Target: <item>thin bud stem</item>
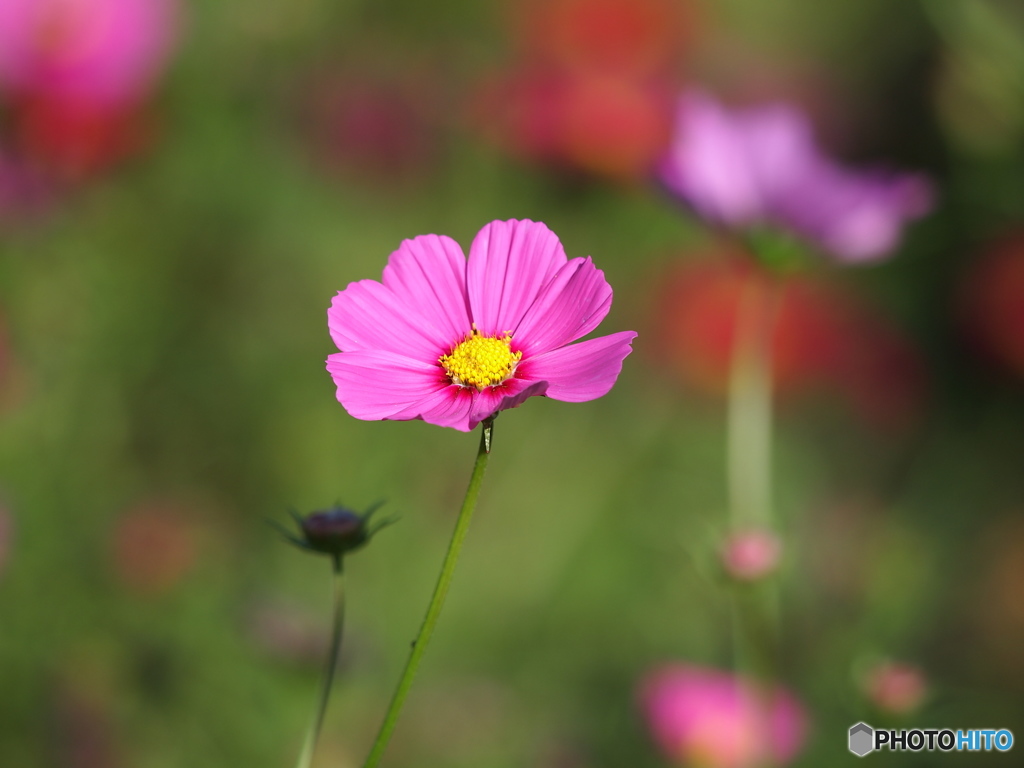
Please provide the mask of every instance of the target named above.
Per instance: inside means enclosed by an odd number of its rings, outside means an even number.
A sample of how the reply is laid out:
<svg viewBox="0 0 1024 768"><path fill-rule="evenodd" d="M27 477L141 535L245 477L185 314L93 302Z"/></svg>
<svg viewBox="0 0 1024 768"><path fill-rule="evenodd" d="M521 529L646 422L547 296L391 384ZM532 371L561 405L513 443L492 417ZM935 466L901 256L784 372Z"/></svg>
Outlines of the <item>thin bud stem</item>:
<svg viewBox="0 0 1024 768"><path fill-rule="evenodd" d="M343 632L345 600L343 560L339 554L332 557L333 583L333 625L329 651L321 684L318 704L305 739L302 749L295 768L310 768L327 707L341 649Z"/></svg>

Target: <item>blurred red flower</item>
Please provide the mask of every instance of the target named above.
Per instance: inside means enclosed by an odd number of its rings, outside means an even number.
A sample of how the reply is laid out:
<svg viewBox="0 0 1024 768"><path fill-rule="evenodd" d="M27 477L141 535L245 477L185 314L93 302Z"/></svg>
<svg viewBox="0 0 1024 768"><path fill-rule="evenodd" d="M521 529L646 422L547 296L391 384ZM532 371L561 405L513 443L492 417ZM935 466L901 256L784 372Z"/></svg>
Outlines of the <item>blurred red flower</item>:
<svg viewBox="0 0 1024 768"><path fill-rule="evenodd" d="M157 594L170 590L180 582L196 561L198 546L197 533L186 513L178 504L162 500L143 503L126 512L115 524L112 542L114 570L125 585L140 593Z"/></svg>
<svg viewBox="0 0 1024 768"><path fill-rule="evenodd" d="M1024 377L1024 229L1005 235L987 246L971 266L963 285L961 300L965 322L970 339L983 354L1018 376Z"/></svg>
<svg viewBox="0 0 1024 768"><path fill-rule="evenodd" d="M538 59L566 67L606 71L635 75L649 74L671 65L674 55L690 37L694 16L692 4L663 0L536 0L527 5L515 4L515 12L522 44Z"/></svg>
<svg viewBox="0 0 1024 768"><path fill-rule="evenodd" d="M177 36L177 0L0 0L0 90L8 93L14 144L19 153L60 181L80 181L148 148L153 134L150 119L143 107L166 63Z"/></svg>
<svg viewBox="0 0 1024 768"><path fill-rule="evenodd" d="M566 170L576 170L596 176L626 181L644 178L651 170L669 142L672 118L671 90L661 81L596 71L569 71L528 67L513 72L488 84L480 94L477 110L484 127L497 142L516 155Z"/></svg>
<svg viewBox="0 0 1024 768"><path fill-rule="evenodd" d="M615 75L582 74L564 79L558 118L560 122L558 154L570 165L600 176L626 180L643 177L650 169L669 139L671 125L670 102L667 90L653 83Z"/></svg>
<svg viewBox="0 0 1024 768"><path fill-rule="evenodd" d="M151 145L155 130L149 116L134 106L111 105L95 102L43 98L26 99L18 103L14 115L16 136L21 152L57 178L67 181L79 181L92 176L141 152Z"/></svg>
<svg viewBox="0 0 1024 768"><path fill-rule="evenodd" d="M926 384L924 364L912 342L882 314L822 279L801 275L779 281L737 254L726 253L723 258L703 258L677 265L654 278L656 282L652 336L656 338L659 359L688 384L709 394L725 394L732 361L736 319L742 293L749 280L762 281L766 290L776 281L777 304L772 352L775 391L783 396L820 391L838 392L853 409L858 418L873 426L897 428L912 426L924 400Z"/></svg>
<svg viewBox="0 0 1024 768"><path fill-rule="evenodd" d="M668 273L655 277L659 286L655 324L660 347L668 354L670 364L690 384L704 391L720 395L727 389L732 358L737 315L743 290L748 280L762 281L766 289L775 279L746 260L729 255L725 258L701 259L675 266ZM834 293L824 284L802 277L794 277L780 284L772 351L775 389L782 393L804 389L823 380L846 351L848 342L843 333L843 320Z"/></svg>
<svg viewBox="0 0 1024 768"><path fill-rule="evenodd" d="M623 182L636 181L648 176L668 146L672 128L676 69L690 35L692 20L691 6L663 0L557 0L511 5L509 27L518 31L518 56L507 71L486 81L477 93L473 113L477 127L513 154L560 169Z"/></svg>

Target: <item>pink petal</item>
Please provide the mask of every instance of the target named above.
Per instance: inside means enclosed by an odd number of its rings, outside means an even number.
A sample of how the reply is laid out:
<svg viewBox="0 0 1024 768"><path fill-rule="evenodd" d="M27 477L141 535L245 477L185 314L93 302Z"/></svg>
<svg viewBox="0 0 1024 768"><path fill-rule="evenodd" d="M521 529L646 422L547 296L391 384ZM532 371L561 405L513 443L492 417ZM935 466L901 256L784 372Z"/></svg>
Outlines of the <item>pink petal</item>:
<svg viewBox="0 0 1024 768"><path fill-rule="evenodd" d="M453 428L466 432L471 430L469 414L472 407L474 389L466 388L451 384L445 381L446 385L390 417L395 420L406 420L419 419L434 425Z"/></svg>
<svg viewBox="0 0 1024 768"><path fill-rule="evenodd" d="M467 272L467 286L472 318L483 335L495 335L514 331L542 288L568 260L558 238L546 225L528 220L492 221L478 233L471 246Z"/></svg>
<svg viewBox="0 0 1024 768"><path fill-rule="evenodd" d="M490 388L475 394L472 408L470 414L470 429L476 426L479 422L500 411L517 407L530 397L545 394L549 385L547 381L534 381L518 379L512 379L498 387Z"/></svg>
<svg viewBox="0 0 1024 768"><path fill-rule="evenodd" d="M806 741L809 728L807 715L799 701L790 693L780 689L776 693L768 719L770 745L775 761L780 765L785 765L793 761Z"/></svg>
<svg viewBox="0 0 1024 768"><path fill-rule="evenodd" d="M660 167L660 176L669 189L685 198L701 215L716 221L736 226L756 221L763 213L764 205L753 170L749 167L744 131L724 108L701 92L692 92L681 98L677 112L677 129L670 148Z"/></svg>
<svg viewBox="0 0 1024 768"><path fill-rule="evenodd" d="M799 194L783 201L779 213L780 217L842 262L865 262L885 256L897 246L907 220L920 217L929 211L932 201L932 189L926 178L910 174L888 174L876 171L852 171L824 162L805 175Z"/></svg>
<svg viewBox="0 0 1024 768"><path fill-rule="evenodd" d="M439 334L449 340L449 344L459 342L471 329L468 302L465 285L466 260L461 248L454 240L446 236L424 235L403 242L397 251L392 254L383 273L383 284L392 291L406 307L416 307L419 315L428 321Z"/></svg>
<svg viewBox="0 0 1024 768"><path fill-rule="evenodd" d="M604 277L604 273L593 265L592 260L588 257L570 260L544 287L514 332L518 347L527 354L536 355L555 349L578 339L595 329L608 313L612 302L612 290Z"/></svg>
<svg viewBox="0 0 1024 768"><path fill-rule="evenodd" d="M425 363L434 361L449 349L453 341L449 332L437 327L421 313L421 303L427 303L427 296L419 303L409 297L400 297L387 287L373 280L364 280L351 283L335 296L328 311L328 323L331 336L338 348L345 352L381 350L416 359Z"/></svg>
<svg viewBox="0 0 1024 768"><path fill-rule="evenodd" d="M754 108L734 115L736 125L743 131L745 156L760 198L759 213L761 217L770 217L773 213L774 202L800 183L805 174L820 161L820 154L814 139L812 127L804 114L788 105L778 104Z"/></svg>
<svg viewBox="0 0 1024 768"><path fill-rule="evenodd" d="M547 382L528 381L513 379L500 386L480 392L473 388L452 385L436 392L391 417L396 420L411 419L421 419L431 424L458 429L465 432L472 431L481 421L502 410L517 407L530 397L536 395L543 395L547 387Z"/></svg>
<svg viewBox="0 0 1024 768"><path fill-rule="evenodd" d="M624 358L630 354L632 340L638 335L631 330L592 339L569 346L563 347L523 361L517 372L527 379L548 381L546 395L554 399L570 402L583 402L598 398L606 394L614 384L620 372Z"/></svg>
<svg viewBox="0 0 1024 768"><path fill-rule="evenodd" d="M440 366L422 362L387 351L361 351L332 354L327 359L327 368L337 388L337 399L353 417L365 420L376 420L394 418L413 404L421 401L439 390L450 386Z"/></svg>

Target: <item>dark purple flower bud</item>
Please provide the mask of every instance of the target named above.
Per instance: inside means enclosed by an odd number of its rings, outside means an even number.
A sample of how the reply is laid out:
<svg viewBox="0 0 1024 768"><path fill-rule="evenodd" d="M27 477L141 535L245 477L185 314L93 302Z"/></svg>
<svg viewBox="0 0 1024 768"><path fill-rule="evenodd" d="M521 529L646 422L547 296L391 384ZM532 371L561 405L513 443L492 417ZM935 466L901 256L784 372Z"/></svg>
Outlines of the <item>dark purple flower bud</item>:
<svg viewBox="0 0 1024 768"><path fill-rule="evenodd" d="M354 550L364 545L368 539L367 529L363 517L342 507L336 507L325 511L315 512L303 519L301 527L304 538L311 549L330 554L339 554Z"/></svg>
<svg viewBox="0 0 1024 768"><path fill-rule="evenodd" d="M299 536L294 535L272 522L290 542L301 548L309 551L332 555L337 558L362 547L382 528L395 521L391 518L381 520L376 525L370 526L371 517L381 504L374 505L362 515L339 505L320 511L314 512L304 517L292 510L291 514L299 528Z"/></svg>

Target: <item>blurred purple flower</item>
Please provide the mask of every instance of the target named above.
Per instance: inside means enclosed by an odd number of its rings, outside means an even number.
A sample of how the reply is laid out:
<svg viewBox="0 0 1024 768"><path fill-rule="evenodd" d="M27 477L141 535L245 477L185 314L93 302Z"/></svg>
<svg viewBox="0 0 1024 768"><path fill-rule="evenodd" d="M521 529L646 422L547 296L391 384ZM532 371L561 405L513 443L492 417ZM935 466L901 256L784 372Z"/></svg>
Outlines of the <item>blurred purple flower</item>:
<svg viewBox="0 0 1024 768"><path fill-rule="evenodd" d="M122 103L138 100L160 71L174 38L177 3L173 0L0 0L0 87L19 93L104 103Z"/></svg>
<svg viewBox="0 0 1024 768"><path fill-rule="evenodd" d="M816 145L808 119L798 109L780 104L730 111L702 92L693 91L682 95L678 106L674 139L659 167L659 176L669 189L690 204L699 215L715 223L733 228L775 227L809 241L841 261L858 262L880 258L897 246L905 221L927 214L932 205L932 187L922 175L889 173L877 170L851 171L824 156Z"/></svg>
<svg viewBox="0 0 1024 768"><path fill-rule="evenodd" d="M733 674L678 663L657 669L641 685L640 698L652 734L666 756L676 764L709 768L743 768L768 764L780 766L791 762L804 744L807 729L806 716L802 707L792 695L781 689L759 695L752 686Z"/></svg>

